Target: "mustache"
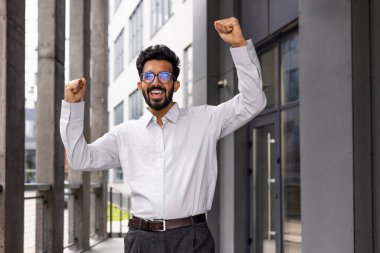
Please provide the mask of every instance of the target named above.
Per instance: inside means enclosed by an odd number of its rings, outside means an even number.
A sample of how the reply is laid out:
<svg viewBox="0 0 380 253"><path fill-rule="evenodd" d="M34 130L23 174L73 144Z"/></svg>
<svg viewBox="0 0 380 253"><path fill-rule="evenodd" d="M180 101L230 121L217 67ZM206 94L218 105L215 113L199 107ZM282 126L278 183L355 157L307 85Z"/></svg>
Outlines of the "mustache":
<svg viewBox="0 0 380 253"><path fill-rule="evenodd" d="M157 86L158 87L153 86L155 87L149 87L147 90L148 93L152 91L153 90L160 90L164 92L165 94L166 92L166 88Z"/></svg>

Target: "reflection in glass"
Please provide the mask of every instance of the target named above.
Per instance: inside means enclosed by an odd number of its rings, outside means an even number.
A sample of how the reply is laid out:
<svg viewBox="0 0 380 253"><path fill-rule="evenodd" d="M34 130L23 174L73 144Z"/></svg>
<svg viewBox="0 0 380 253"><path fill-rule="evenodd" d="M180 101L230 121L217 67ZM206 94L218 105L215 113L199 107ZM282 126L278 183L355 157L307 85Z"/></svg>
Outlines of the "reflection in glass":
<svg viewBox="0 0 380 253"><path fill-rule="evenodd" d="M284 104L293 101L298 100L299 96L299 56L298 49L299 51L298 40L298 34L295 34L284 41L281 45L281 103Z"/></svg>
<svg viewBox="0 0 380 253"><path fill-rule="evenodd" d="M259 61L260 61L263 83L263 89L266 95L267 99L267 103L266 108L270 108L274 107L275 103L275 80L276 76L275 57L275 53L277 48L272 48L271 50L267 51L259 56Z"/></svg>
<svg viewBox="0 0 380 253"><path fill-rule="evenodd" d="M282 185L282 194L283 198L282 202L283 232L284 248L283 253L301 253L301 215L300 182L300 153L299 146L300 148L299 129L299 108L297 107L282 112L282 135L281 149Z"/></svg>
<svg viewBox="0 0 380 253"><path fill-rule="evenodd" d="M275 175L274 170L275 166L274 129L274 125L268 125L266 126L254 129L253 136L254 150L253 163L254 196L253 205L254 219L253 230L254 240L253 245L255 253L275 253L275 249L276 243L275 238L276 234L275 213Z"/></svg>

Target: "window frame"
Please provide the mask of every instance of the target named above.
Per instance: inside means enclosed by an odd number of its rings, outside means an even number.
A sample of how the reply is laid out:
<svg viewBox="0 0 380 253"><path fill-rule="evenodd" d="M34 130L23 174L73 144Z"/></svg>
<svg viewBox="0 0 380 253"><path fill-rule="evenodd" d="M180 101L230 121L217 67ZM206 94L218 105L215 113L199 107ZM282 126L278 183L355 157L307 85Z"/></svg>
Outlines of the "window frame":
<svg viewBox="0 0 380 253"><path fill-rule="evenodd" d="M114 53L114 58L113 65L114 63L113 75L113 79L116 80L124 70L124 26L120 31L118 35L114 41L114 50L113 55Z"/></svg>
<svg viewBox="0 0 380 253"><path fill-rule="evenodd" d="M129 62L130 62L136 57L143 47L143 1L141 0L136 6L132 13L129 17L129 58Z"/></svg>
<svg viewBox="0 0 380 253"><path fill-rule="evenodd" d="M143 115L144 111L143 105L144 105L143 99L143 95L142 95L140 90L139 89L135 89L132 93L130 93L128 98L129 102L128 101L129 112L128 116L129 120L133 119L132 120L140 118ZM136 106L137 104L137 108Z"/></svg>
<svg viewBox="0 0 380 253"><path fill-rule="evenodd" d="M173 0L151 0L151 37L154 37L168 21L172 17L174 13L173 8ZM167 16L164 16L166 12ZM167 6L166 10L165 6Z"/></svg>

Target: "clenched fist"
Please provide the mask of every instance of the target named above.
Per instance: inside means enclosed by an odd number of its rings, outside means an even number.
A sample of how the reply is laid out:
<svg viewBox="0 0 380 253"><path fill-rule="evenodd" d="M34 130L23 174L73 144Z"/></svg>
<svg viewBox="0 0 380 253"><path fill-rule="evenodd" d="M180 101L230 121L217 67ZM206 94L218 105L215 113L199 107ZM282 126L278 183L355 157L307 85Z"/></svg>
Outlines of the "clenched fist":
<svg viewBox="0 0 380 253"><path fill-rule="evenodd" d="M82 101L86 93L86 86L87 84L85 79L83 78L79 79L78 79L70 81L65 84L65 93L64 100L69 103L76 103Z"/></svg>
<svg viewBox="0 0 380 253"><path fill-rule="evenodd" d="M224 41L231 44L232 47L237 47L244 46L247 44L242 32L238 19L237 20L234 16L229 18L215 21L214 26L216 30Z"/></svg>

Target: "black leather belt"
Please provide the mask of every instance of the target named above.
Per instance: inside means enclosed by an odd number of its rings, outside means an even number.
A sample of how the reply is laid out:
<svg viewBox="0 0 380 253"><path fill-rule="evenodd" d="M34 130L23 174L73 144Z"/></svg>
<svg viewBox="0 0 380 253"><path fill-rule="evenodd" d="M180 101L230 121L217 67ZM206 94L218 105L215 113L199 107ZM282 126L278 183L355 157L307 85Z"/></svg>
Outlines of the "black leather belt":
<svg viewBox="0 0 380 253"><path fill-rule="evenodd" d="M169 229L179 228L182 227L191 226L194 224L205 223L206 219L205 214L201 214L197 215L184 218L164 220L158 219L151 220L147 220L137 217L133 217L133 218L129 220L128 226L132 228L140 229L150 231L165 231Z"/></svg>

